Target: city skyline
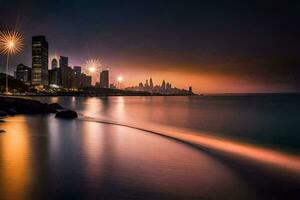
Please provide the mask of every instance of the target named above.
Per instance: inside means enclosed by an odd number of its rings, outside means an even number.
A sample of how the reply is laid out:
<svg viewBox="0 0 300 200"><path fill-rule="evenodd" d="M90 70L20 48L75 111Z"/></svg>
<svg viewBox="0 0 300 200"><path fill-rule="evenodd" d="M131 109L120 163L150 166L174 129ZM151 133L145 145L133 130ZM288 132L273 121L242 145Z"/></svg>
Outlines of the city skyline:
<svg viewBox="0 0 300 200"><path fill-rule="evenodd" d="M65 55L71 58L70 65L82 65L87 59L96 58L103 60L105 66L112 66L115 72L124 76L126 86L136 85L149 76L156 77L157 81L168 79L178 87L186 88L191 84L196 92L287 92L300 91L299 75L298 36L299 29L296 25L300 15L296 13L299 3L274 3L270 4L256 1L248 1L241 3L218 2L217 4L206 2L195 2L191 4L185 4L179 1L167 2L152 1L150 2L112 3L100 1L45 2L42 7L34 1L27 3L19 1L1 1L2 11L0 15L7 20L0 23L1 27L14 27L24 35L25 41L24 53L20 54L11 62L11 66L15 66L23 60L28 60L23 64L31 66L29 53L30 35L44 34L51 45L50 49L53 54ZM4 59L0 58L1 69L3 72ZM136 74L134 79L127 79L132 73ZM81 11L73 14L76 9ZM14 70L10 68L11 75ZM12 5L16 9L12 10Z"/></svg>
<svg viewBox="0 0 300 200"><path fill-rule="evenodd" d="M22 81L27 84L38 85L46 85L65 88L77 88L90 86L94 86L102 88L110 88L114 89L118 84L121 90L121 84L124 80L122 75L118 74L118 76L112 77L110 75L109 68L103 66L99 59L88 59L84 65L69 65L69 57L56 54L53 56L49 56L49 44L45 35L39 35L37 36L32 36L32 44L31 46L32 50L31 59L32 61L31 68L23 64L24 62L18 64L15 71L13 73L15 78ZM167 86L166 89L160 90L147 90L147 83L145 86L144 90L140 88L136 90L135 86L124 85L122 84L122 88L135 91L144 91L152 93L178 94L181 93L192 94L191 86L188 86L189 90L181 89L176 87L172 88L172 85L167 82ZM151 76L150 78L150 88L154 88ZM91 78L90 80L86 80L86 78ZM28 74L31 77L28 79ZM165 81L163 78L163 84ZM80 75L84 75L82 76L78 77Z"/></svg>

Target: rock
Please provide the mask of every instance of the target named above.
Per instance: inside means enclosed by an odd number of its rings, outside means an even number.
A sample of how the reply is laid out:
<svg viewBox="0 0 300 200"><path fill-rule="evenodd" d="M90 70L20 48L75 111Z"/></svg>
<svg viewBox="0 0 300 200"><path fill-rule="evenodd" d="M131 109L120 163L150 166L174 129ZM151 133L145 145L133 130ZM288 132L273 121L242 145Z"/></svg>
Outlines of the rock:
<svg viewBox="0 0 300 200"><path fill-rule="evenodd" d="M49 107L53 109L58 110L64 109L60 104L56 103L52 103L48 105Z"/></svg>
<svg viewBox="0 0 300 200"><path fill-rule="evenodd" d="M0 117L4 117L8 115L6 111L0 110Z"/></svg>
<svg viewBox="0 0 300 200"><path fill-rule="evenodd" d="M23 114L43 114L54 113L58 112L56 111L63 108L60 105L56 103L52 104L42 103L36 100L34 100L26 98L6 97L0 96L0 117L2 116L3 117L8 115Z"/></svg>
<svg viewBox="0 0 300 200"><path fill-rule="evenodd" d="M62 110L64 111L60 111L56 113L55 117L57 118L72 119L76 118L78 117L77 112L70 110Z"/></svg>
<svg viewBox="0 0 300 200"><path fill-rule="evenodd" d="M14 115L19 113L15 110L16 109L11 108L7 110L7 113L10 115Z"/></svg>

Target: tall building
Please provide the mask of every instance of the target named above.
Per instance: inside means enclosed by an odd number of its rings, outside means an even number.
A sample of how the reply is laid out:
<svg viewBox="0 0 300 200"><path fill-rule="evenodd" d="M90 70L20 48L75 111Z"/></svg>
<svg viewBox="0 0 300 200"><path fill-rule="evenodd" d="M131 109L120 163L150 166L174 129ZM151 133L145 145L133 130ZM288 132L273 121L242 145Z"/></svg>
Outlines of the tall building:
<svg viewBox="0 0 300 200"><path fill-rule="evenodd" d="M146 89L147 88L149 87L148 80L147 78L145 85Z"/></svg>
<svg viewBox="0 0 300 200"><path fill-rule="evenodd" d="M58 62L56 58L53 58L51 62L51 71L50 69L48 73L49 77L49 84L54 85L61 85L61 73L59 68L58 67Z"/></svg>
<svg viewBox="0 0 300 200"><path fill-rule="evenodd" d="M109 71L107 70L103 70L100 74L100 87L103 88L109 88Z"/></svg>
<svg viewBox="0 0 300 200"><path fill-rule="evenodd" d="M27 84L30 84L31 82L31 68L22 64L19 64L16 69L15 74L14 72L15 76L15 79L20 80Z"/></svg>
<svg viewBox="0 0 300 200"><path fill-rule="evenodd" d="M192 88L190 85L189 89L189 93L192 94L193 93Z"/></svg>
<svg viewBox="0 0 300 200"><path fill-rule="evenodd" d="M83 76L81 72L81 66L74 66L73 69L72 84L72 88L81 88L83 83L83 79L82 81L83 77L82 79Z"/></svg>
<svg viewBox="0 0 300 200"><path fill-rule="evenodd" d="M166 89L166 84L164 79L162 82L161 89L164 90Z"/></svg>
<svg viewBox="0 0 300 200"><path fill-rule="evenodd" d="M51 64L51 69L53 69L58 68L58 62L56 58L53 58Z"/></svg>
<svg viewBox="0 0 300 200"><path fill-rule="evenodd" d="M67 67L68 67L68 57L62 56L60 56L59 61L59 66L60 68Z"/></svg>
<svg viewBox="0 0 300 200"><path fill-rule="evenodd" d="M150 81L150 87L152 90L153 86L153 81L151 77L149 83Z"/></svg>
<svg viewBox="0 0 300 200"><path fill-rule="evenodd" d="M32 39L32 84L36 84L47 85L48 83L48 43L45 36L33 36Z"/></svg>
<svg viewBox="0 0 300 200"><path fill-rule="evenodd" d="M54 68L50 70L49 71L49 84L54 85L60 85L61 82L60 79L61 78L60 69L56 67L57 68Z"/></svg>
<svg viewBox="0 0 300 200"><path fill-rule="evenodd" d="M72 80L73 72L72 68L68 66L68 57L60 56L59 64L60 68L61 76L61 83L60 85L65 88L71 88L72 86Z"/></svg>

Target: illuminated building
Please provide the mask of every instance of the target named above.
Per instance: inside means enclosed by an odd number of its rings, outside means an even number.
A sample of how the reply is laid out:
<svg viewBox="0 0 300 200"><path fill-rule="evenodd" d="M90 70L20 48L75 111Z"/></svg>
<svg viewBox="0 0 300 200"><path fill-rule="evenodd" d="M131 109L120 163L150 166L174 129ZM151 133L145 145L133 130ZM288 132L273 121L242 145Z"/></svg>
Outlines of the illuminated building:
<svg viewBox="0 0 300 200"><path fill-rule="evenodd" d="M48 83L48 43L46 40L45 36L33 36L32 39L32 84L43 85L47 85Z"/></svg>

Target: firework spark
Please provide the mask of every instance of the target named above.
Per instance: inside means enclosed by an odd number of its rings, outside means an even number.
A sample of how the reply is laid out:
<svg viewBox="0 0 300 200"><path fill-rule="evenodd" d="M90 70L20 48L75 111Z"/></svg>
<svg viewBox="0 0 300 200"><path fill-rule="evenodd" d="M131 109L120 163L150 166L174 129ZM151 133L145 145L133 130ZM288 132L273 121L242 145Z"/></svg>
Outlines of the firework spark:
<svg viewBox="0 0 300 200"><path fill-rule="evenodd" d="M101 63L99 59L91 59L87 60L84 66L85 66L85 70L91 73L98 71L99 71L100 67L101 67Z"/></svg>
<svg viewBox="0 0 300 200"><path fill-rule="evenodd" d="M84 65L84 69L85 73L91 76L92 78L92 85L95 85L97 81L98 81L100 77L99 78L100 73L101 63L99 59L89 59L89 61L88 59Z"/></svg>
<svg viewBox="0 0 300 200"><path fill-rule="evenodd" d="M23 38L19 33L15 31L11 31L7 30L8 31L0 31L0 53L6 55L13 55L18 53L22 51L23 45Z"/></svg>

